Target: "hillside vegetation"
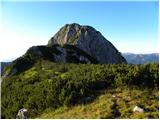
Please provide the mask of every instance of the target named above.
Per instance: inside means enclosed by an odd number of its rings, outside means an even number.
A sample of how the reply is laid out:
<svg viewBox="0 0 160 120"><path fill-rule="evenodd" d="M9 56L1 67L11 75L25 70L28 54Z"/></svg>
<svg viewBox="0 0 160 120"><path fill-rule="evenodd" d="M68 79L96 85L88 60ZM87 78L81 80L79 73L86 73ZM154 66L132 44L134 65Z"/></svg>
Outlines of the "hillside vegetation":
<svg viewBox="0 0 160 120"><path fill-rule="evenodd" d="M41 114L36 118L47 119L51 118L58 119L103 119L101 118L110 119L120 118L129 119L134 119L155 118L159 118L159 111L158 113L159 107L159 102L158 98L159 92L155 90L151 91L146 89L142 90L134 89L123 88L118 88L116 89L112 89L99 92L99 96L93 101L88 103L89 104L81 104L74 106L70 106L68 107L64 106L54 110L50 108L45 110L42 114ZM133 112L135 105L136 105L140 106L144 108L146 112L143 113ZM112 97L116 94L117 98Z"/></svg>
<svg viewBox="0 0 160 120"><path fill-rule="evenodd" d="M17 113L19 109L24 108L28 109L30 118L45 118L45 114L47 114L50 112L51 116L47 116L46 118L62 118L62 116L65 118L69 118L68 114L75 113L70 118L135 118L131 113L133 106L140 104L148 111L144 116L140 115L136 118L147 117L154 118L158 118L158 98L159 76L159 65L157 64L134 65L122 64L115 65L109 64L70 64L54 63L46 60L40 59L30 68L24 71L5 78L2 82L1 106L1 118L15 118ZM123 100L126 95L130 97L126 99L132 99L128 104ZM112 98L112 94L115 94L123 98L119 99ZM85 101L87 97L93 98L89 101ZM78 113L78 109L82 110L82 112ZM63 113L60 116L59 112ZM93 114L90 112L93 111ZM85 115L89 114L90 116Z"/></svg>

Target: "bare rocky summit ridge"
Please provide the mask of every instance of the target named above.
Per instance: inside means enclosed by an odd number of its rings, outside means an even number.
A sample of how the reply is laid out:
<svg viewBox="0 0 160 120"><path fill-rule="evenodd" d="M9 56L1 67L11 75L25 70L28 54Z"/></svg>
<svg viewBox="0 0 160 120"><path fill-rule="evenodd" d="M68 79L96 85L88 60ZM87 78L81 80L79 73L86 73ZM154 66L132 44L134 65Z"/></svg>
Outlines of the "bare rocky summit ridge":
<svg viewBox="0 0 160 120"><path fill-rule="evenodd" d="M62 46L67 44L69 45L73 45L77 47L85 52L97 60L98 60L99 63L116 63L114 64L122 63L126 63L126 61L125 59L121 54L113 45L113 44L106 39L101 33L92 27L90 26L85 26L87 25L82 26L76 23L72 23L74 24L67 24L60 29L49 41L48 44L48 46L52 46L56 44L58 44Z"/></svg>
<svg viewBox="0 0 160 120"><path fill-rule="evenodd" d="M92 63L98 63L98 61L92 57L82 50L81 50L75 46L69 45L64 45L63 47L59 45L53 45L52 47L44 46L34 46L30 47L24 55L20 57L13 61L9 67L10 71L9 69L8 72L4 72L6 73L2 75L5 76L10 76L21 73L32 67L36 63L41 60L45 60L50 61L57 63Z"/></svg>

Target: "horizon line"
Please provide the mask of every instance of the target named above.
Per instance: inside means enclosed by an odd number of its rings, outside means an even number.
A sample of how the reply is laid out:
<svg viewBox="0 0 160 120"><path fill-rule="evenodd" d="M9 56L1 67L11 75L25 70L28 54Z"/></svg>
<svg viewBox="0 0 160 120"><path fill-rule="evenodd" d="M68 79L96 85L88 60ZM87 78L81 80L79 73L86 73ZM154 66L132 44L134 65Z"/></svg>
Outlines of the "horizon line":
<svg viewBox="0 0 160 120"><path fill-rule="evenodd" d="M119 51L123 57L122 53L123 54L138 54L136 55L140 54L142 55L153 54L158 54L159 56L159 52L154 52L142 53L138 52L140 53L132 52L121 52ZM21 54L21 56L13 58L4 59L0 60L0 62L11 62L22 56ZM24 54L23 53L23 55L24 55Z"/></svg>

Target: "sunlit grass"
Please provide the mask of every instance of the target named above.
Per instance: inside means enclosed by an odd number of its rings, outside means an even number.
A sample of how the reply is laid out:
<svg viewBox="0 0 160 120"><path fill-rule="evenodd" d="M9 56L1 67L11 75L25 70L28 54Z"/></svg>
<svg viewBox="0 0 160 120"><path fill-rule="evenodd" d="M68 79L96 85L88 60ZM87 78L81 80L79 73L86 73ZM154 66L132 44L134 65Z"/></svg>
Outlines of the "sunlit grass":
<svg viewBox="0 0 160 120"><path fill-rule="evenodd" d="M140 90L136 89L132 89L128 90L124 89L120 90L118 87L117 89L101 91L101 95L96 98L95 100L90 103L86 104L81 104L70 107L62 107L56 110L51 110L46 111L37 118L55 118L59 119L63 118L67 119L70 118L74 119L78 118L82 119L86 118L87 119L93 118L91 119L102 118L126 118L140 118L138 119L145 118L159 118L159 114L158 91ZM143 113L133 112L133 108L137 105L141 105L144 106L145 112ZM112 107L114 103L113 100L115 99L117 103L117 105L116 110L117 108L120 114L118 117L115 117L117 116L111 112L113 112L115 108L112 108ZM116 98L113 97L113 95L116 95Z"/></svg>

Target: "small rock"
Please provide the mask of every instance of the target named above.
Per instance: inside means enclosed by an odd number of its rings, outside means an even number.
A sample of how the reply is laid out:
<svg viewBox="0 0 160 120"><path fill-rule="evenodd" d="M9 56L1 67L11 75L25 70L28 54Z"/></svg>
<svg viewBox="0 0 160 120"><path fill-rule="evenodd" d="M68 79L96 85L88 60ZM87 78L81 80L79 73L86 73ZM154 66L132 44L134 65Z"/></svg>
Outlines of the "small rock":
<svg viewBox="0 0 160 120"><path fill-rule="evenodd" d="M16 114L16 119L27 119L28 117L28 113L27 109L23 108L19 110L17 116Z"/></svg>
<svg viewBox="0 0 160 120"><path fill-rule="evenodd" d="M144 112L144 109L138 106L135 106L133 110L133 112Z"/></svg>
<svg viewBox="0 0 160 120"><path fill-rule="evenodd" d="M112 95L113 98L117 97L115 96L117 95Z"/></svg>
<svg viewBox="0 0 160 120"><path fill-rule="evenodd" d="M112 95L113 98L121 98L121 97L116 95Z"/></svg>

